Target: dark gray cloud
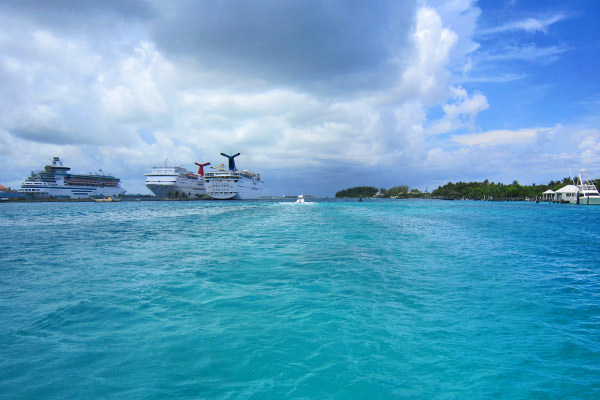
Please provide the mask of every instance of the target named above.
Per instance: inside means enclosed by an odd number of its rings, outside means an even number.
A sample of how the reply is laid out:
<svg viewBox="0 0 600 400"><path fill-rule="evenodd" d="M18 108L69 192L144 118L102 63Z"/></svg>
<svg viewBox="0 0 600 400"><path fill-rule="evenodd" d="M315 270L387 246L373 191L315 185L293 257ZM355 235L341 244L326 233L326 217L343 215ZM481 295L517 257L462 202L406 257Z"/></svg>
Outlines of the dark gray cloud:
<svg viewBox="0 0 600 400"><path fill-rule="evenodd" d="M75 0L58 0L50 1L28 0L5 0L0 3L0 13L7 15L15 15L26 16L36 23L59 30L90 28L99 20L110 20L114 22L118 20L139 19L150 18L153 14L153 7L145 0L109 0L97 1Z"/></svg>
<svg viewBox="0 0 600 400"><path fill-rule="evenodd" d="M258 1L202 1L178 3L179 7L173 7L171 3L157 3L162 16L153 20L151 34L154 41L162 51L169 55L194 60L202 69L224 71L246 77L291 84L326 84L346 89L367 84L372 89L382 75L381 70L390 67L389 58L408 41L415 5L407 2L385 1L309 1L303 0L283 1L262 0Z"/></svg>
<svg viewBox="0 0 600 400"><path fill-rule="evenodd" d="M366 166L360 163L354 163L330 161L327 168L307 166L301 166L294 168L290 168L283 165L279 169L266 171L261 175L265 180L265 194L275 196L300 194L301 192L307 195L324 196L334 196L337 191L356 186L373 186L379 188L388 188L398 185L408 185L412 188L424 188L421 176L421 170L418 175L408 166L403 164L386 169L384 174L380 166ZM290 184L290 176L294 176L292 184Z"/></svg>
<svg viewBox="0 0 600 400"><path fill-rule="evenodd" d="M31 126L32 127L20 127L8 130L9 133L18 138L39 143L63 145L72 144L86 144L90 142L90 138L69 131L57 129Z"/></svg>
<svg viewBox="0 0 600 400"><path fill-rule="evenodd" d="M102 46L103 41L124 32L137 30L141 40L145 34L172 61L180 60L191 61L200 71L260 80L270 83L331 92L341 92L365 88L373 90L388 84L398 66L389 61L402 59L414 20L416 2L399 2L391 0L372 2L359 0L347 1L300 0L214 1L210 0L186 1L121 0L96 2L76 0L40 1L7 0L0 3L0 13L6 16L13 15L54 32L86 37L95 47Z"/></svg>

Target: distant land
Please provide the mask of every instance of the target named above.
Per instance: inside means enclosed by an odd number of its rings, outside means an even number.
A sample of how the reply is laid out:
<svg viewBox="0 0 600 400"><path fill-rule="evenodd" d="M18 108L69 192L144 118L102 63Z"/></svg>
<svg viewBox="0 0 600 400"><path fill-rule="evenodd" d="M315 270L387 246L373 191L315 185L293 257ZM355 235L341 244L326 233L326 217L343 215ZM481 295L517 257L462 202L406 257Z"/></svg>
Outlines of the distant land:
<svg viewBox="0 0 600 400"><path fill-rule="evenodd" d="M371 186L357 186L338 191L334 196L337 198L427 198L486 200L523 200L528 199L533 200L541 198L543 192L549 189L555 191L574 182L571 178L566 177L561 180L550 182L544 185L522 185L516 180L509 184L489 182L486 178L484 182L464 182L460 181L456 183L450 182L430 192L423 192L418 189L403 185L394 186L388 189ZM1 200L22 201L28 200L33 201L60 201L60 199L37 199L25 198L15 190L0 185L0 194ZM122 195L123 200L135 201L146 200L157 200L154 195L131 194ZM296 199L296 195L264 196L261 199ZM596 186L600 188L600 179L591 180ZM81 201L93 201L93 199L79 199ZM313 198L313 195L304 195L305 198ZM71 199L76 202L78 199Z"/></svg>
<svg viewBox="0 0 600 400"><path fill-rule="evenodd" d="M388 189L369 186L359 186L346 189L337 192L335 198L367 198L371 197L390 198L425 198L470 199L475 200L494 199L498 200L505 199L519 200L520 199L533 199L540 198L543 192L549 189L555 191L566 185L573 184L572 178L563 178L562 180L556 181L551 181L545 185L522 185L516 180L509 184L489 182L487 179L482 182L459 182L455 183L451 182L437 188L430 193L424 192L414 188L410 188L405 185L395 186ZM596 187L600 187L600 179L593 180Z"/></svg>

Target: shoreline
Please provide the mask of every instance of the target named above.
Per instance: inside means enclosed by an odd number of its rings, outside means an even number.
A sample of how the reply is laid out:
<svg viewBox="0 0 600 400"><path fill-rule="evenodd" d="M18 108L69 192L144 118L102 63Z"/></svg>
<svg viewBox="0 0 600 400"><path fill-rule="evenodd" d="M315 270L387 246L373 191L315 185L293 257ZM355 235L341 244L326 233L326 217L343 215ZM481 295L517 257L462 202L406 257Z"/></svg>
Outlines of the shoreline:
<svg viewBox="0 0 600 400"><path fill-rule="evenodd" d="M11 197L6 198L1 198L0 203L28 203L51 202L76 203L83 202L98 202L97 199L91 198L81 198L77 199L63 198L33 198ZM123 202L152 201L172 201L176 202L185 201L204 201L210 199L166 199L141 196L139 197L118 198L118 200L108 201L99 201L102 202L116 202L114 203Z"/></svg>

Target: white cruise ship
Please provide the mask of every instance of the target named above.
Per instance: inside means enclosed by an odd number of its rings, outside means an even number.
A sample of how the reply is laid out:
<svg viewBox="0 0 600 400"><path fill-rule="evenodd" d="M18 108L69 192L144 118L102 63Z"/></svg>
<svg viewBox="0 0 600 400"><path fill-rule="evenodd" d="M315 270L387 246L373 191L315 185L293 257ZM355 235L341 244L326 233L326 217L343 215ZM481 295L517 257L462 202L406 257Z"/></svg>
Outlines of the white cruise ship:
<svg viewBox="0 0 600 400"><path fill-rule="evenodd" d="M68 172L70 168L64 166L59 157L53 157L51 165L46 165L43 171L32 171L30 176L23 182L18 192L34 197L73 198L115 197L123 195L126 191L119 186L120 180L110 175L104 174L100 169L98 174L72 174Z"/></svg>
<svg viewBox="0 0 600 400"><path fill-rule="evenodd" d="M261 196L264 182L258 174L244 170L239 172L235 165L235 159L240 153L230 156L224 153L220 154L228 159L229 163L227 170L222 165L219 167L214 167L204 175L206 189L206 193L213 199L221 200L232 199L256 199Z"/></svg>
<svg viewBox="0 0 600 400"><path fill-rule="evenodd" d="M204 177L204 167L211 163L206 163L202 164L194 163L199 166L198 174L188 171L184 168L178 166L170 168L165 160L164 166L154 167L151 173L146 173L145 185L159 198L201 198L205 194Z"/></svg>

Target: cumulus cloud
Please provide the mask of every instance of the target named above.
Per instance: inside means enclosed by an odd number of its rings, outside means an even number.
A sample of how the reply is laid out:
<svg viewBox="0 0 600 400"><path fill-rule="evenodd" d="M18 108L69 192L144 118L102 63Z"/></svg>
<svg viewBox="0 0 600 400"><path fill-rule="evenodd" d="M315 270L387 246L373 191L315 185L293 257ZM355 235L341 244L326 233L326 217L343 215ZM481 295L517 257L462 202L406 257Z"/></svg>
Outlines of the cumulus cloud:
<svg viewBox="0 0 600 400"><path fill-rule="evenodd" d="M485 177L491 180L502 180L506 175L521 182L545 183L552 179L568 176L570 170L574 172L583 169L596 172L600 166L600 130L587 128L580 126L558 124L554 126L511 130L496 130L472 134L450 136L450 140L454 145L447 143L442 146L429 149L424 163L427 168L436 171L444 170L455 176L455 180L474 180Z"/></svg>
<svg viewBox="0 0 600 400"><path fill-rule="evenodd" d="M458 39L456 33L449 29L444 27L440 15L432 8L426 6L418 9L416 20L416 28L412 38L415 48L414 58L404 72L402 77L404 86L409 95L417 97L423 100L429 105L438 103L447 94L445 84L449 78L449 72L446 68L449 60L450 53Z"/></svg>
<svg viewBox="0 0 600 400"><path fill-rule="evenodd" d="M579 163L589 170L589 169L596 170L600 165L600 131L596 130L585 130L583 133L583 137L577 147L580 155L579 159Z"/></svg>
<svg viewBox="0 0 600 400"><path fill-rule="evenodd" d="M166 117L170 110L165 96L169 94L167 89L158 87L174 81L174 67L159 54L151 43L142 42L134 48L132 53L115 64L99 73L93 88L94 95L98 98L103 114L116 122L135 123L139 126L156 125L160 124L161 119Z"/></svg>
<svg viewBox="0 0 600 400"><path fill-rule="evenodd" d="M3 7L13 15L13 23L2 28L8 34L26 26L19 51L11 40L3 41L2 76L13 83L3 90L22 94L10 96L0 117L1 128L16 140L76 147L83 153L91 153L89 160L109 160L122 170L140 172L141 167L168 158L190 164L199 159L212 161L220 151L242 151L246 167L257 169L337 165L369 167L419 160L424 147L423 131L427 107L453 99L446 110L450 120L474 120L480 95L469 96L463 88L459 99L449 84L455 51L473 47L468 35L461 39L453 30L445 26L440 13L451 22L466 14L472 28L477 14L468 14L470 2L439 9L415 3L382 2L375 5L358 3L288 2L265 1L257 3L231 2L226 5L212 2L143 3L140 14L134 13L135 1L121 6L109 2L100 8L84 4L78 9L58 3L61 14L53 17L24 3ZM109 33L101 44L94 31L79 31L78 15ZM74 161L88 167L85 155L73 155Z"/></svg>
<svg viewBox="0 0 600 400"><path fill-rule="evenodd" d="M475 119L480 112L490 108L486 97L480 93L475 93L471 97L463 87L450 87L451 97L447 103L441 108L444 112L443 118L433 123L428 130L428 134L443 134L453 132L460 128L466 127L472 130L475 128Z"/></svg>

